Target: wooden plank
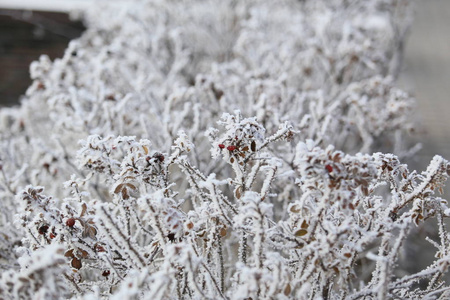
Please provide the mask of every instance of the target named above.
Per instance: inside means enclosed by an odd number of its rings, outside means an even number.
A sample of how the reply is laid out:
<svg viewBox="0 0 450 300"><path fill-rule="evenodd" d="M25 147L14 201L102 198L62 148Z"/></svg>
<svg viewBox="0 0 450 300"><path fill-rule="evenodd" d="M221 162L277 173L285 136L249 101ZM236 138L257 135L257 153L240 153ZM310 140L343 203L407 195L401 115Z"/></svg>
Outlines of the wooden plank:
<svg viewBox="0 0 450 300"><path fill-rule="evenodd" d="M94 2L91 0L27 0L0 0L0 9L28 10L38 11L61 12L68 12L79 9L86 9L90 7Z"/></svg>

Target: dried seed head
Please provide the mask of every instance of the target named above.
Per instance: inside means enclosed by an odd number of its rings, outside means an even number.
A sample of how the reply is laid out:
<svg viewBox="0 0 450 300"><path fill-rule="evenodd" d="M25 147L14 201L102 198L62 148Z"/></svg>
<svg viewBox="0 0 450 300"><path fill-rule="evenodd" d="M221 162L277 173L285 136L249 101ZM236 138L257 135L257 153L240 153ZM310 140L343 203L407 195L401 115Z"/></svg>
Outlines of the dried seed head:
<svg viewBox="0 0 450 300"><path fill-rule="evenodd" d="M47 225L43 225L41 226L40 226L38 230L39 234L43 235L46 234L49 228L49 226Z"/></svg>
<svg viewBox="0 0 450 300"><path fill-rule="evenodd" d="M169 233L167 237L168 237L169 241L174 242L175 242L175 234L173 233Z"/></svg>

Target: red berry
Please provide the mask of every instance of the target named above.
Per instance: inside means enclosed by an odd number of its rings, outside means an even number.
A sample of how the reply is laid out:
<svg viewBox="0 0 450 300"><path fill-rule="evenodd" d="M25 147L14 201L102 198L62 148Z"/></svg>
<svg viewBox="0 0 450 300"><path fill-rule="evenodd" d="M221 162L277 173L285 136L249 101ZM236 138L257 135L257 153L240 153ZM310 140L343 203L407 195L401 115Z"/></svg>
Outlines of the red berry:
<svg viewBox="0 0 450 300"><path fill-rule="evenodd" d="M227 150L232 151L236 150L236 146L232 145L230 146L229 147L228 145Z"/></svg>
<svg viewBox="0 0 450 300"><path fill-rule="evenodd" d="M225 145L224 144L220 144L217 146L221 149L224 149L225 147Z"/></svg>
<svg viewBox="0 0 450 300"><path fill-rule="evenodd" d="M53 233L50 233L49 237L51 238L49 239L53 239L57 236Z"/></svg>
<svg viewBox="0 0 450 300"><path fill-rule="evenodd" d="M110 271L109 270L105 270L104 272L103 270L102 276L107 277L110 275Z"/></svg>
<svg viewBox="0 0 450 300"><path fill-rule="evenodd" d="M333 167L330 165L326 165L325 167L328 172L331 173L333 171Z"/></svg>
<svg viewBox="0 0 450 300"><path fill-rule="evenodd" d="M69 227L73 227L75 224L75 219L73 218L69 218L68 220L67 218L66 225Z"/></svg>

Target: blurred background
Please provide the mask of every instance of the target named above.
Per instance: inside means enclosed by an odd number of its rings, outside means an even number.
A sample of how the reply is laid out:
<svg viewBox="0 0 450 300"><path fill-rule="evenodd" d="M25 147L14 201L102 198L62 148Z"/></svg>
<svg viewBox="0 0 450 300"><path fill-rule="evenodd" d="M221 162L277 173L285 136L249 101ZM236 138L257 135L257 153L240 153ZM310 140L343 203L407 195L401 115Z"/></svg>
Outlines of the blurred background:
<svg viewBox="0 0 450 300"><path fill-rule="evenodd" d="M417 100L417 116L419 123L417 140L422 143L423 148L416 157L419 169L423 169L435 154L439 154L450 160L450 1L446 0L416 0L415 18L406 45L402 71L399 81L400 85L415 96Z"/></svg>
<svg viewBox="0 0 450 300"><path fill-rule="evenodd" d="M450 0L416 0L415 18L406 45L403 66L399 81L400 86L417 97L417 109L418 131L415 139L423 144L423 148L415 157L413 164L415 168L424 169L434 154L440 154L450 160ZM0 0L0 106L11 106L18 103L20 98L31 83L29 76L29 64L43 54L47 54L52 59L62 56L69 41L81 35L85 28L81 22L71 20L66 12L72 8L89 5L91 0L41 0L37 1L21 0ZM24 10L28 8L35 11Z"/></svg>
<svg viewBox="0 0 450 300"><path fill-rule="evenodd" d="M425 169L434 155L438 154L450 160L450 0L416 0L415 17L407 40L401 74L399 80L399 85L416 97L417 103L416 115L418 132L414 138L422 144L422 150L418 152L410 166L421 171ZM429 237L435 240L439 240L436 228L429 224L414 229L404 251L403 262L409 272L415 272L429 265L432 261L435 248L429 242L425 241L425 237ZM446 184L444 198L450 200L450 183ZM446 280L450 283L450 276L446 275Z"/></svg>
<svg viewBox="0 0 450 300"><path fill-rule="evenodd" d="M69 41L80 36L85 28L81 22L72 21L67 13L43 11L30 11L14 9L5 9L5 5L0 0L0 106L11 106L18 103L20 98L25 92L27 88L31 83L29 72L29 66L31 62L38 59L41 54L47 54L52 60L63 55L64 51Z"/></svg>

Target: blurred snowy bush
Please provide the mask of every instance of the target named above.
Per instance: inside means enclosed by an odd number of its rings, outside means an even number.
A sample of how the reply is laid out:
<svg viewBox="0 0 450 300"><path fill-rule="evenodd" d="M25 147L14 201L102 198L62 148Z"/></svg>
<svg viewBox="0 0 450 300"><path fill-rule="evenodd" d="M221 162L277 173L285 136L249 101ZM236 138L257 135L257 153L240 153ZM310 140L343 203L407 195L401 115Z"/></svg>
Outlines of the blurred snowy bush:
<svg viewBox="0 0 450 300"><path fill-rule="evenodd" d="M411 130L412 97L394 86L411 15L409 0L204 1L200 0L172 1L133 1L123 6L102 6L82 14L89 28L81 38L70 43L63 57L52 62L44 55L30 66L33 83L19 107L0 110L0 208L0 293L2 298L147 299L401 299L445 297L447 289L442 279L450 264L450 251L444 219L450 216L447 202L434 194L442 188L449 172L449 163L437 155L423 174L412 171L398 159L415 152L403 140ZM433 219L438 224L439 240L429 240L436 248L436 260L425 270L409 275L398 261L411 228Z"/></svg>

